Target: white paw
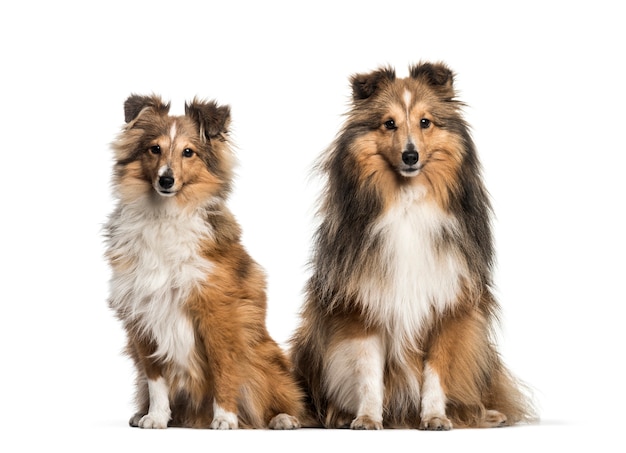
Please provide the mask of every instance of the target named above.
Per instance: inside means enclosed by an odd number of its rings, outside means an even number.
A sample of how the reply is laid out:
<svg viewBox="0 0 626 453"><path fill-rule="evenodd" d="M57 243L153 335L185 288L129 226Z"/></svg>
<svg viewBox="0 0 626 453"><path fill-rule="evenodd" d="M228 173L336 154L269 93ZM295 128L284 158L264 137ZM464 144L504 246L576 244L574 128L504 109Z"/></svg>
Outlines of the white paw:
<svg viewBox="0 0 626 453"><path fill-rule="evenodd" d="M213 416L213 420L210 426L211 429L218 429L222 430L237 429L238 427L238 419L237 414L226 410L214 401L213 406L214 412Z"/></svg>
<svg viewBox="0 0 626 453"><path fill-rule="evenodd" d="M137 426L141 428L148 429L166 429L169 419L169 414L149 413L140 419Z"/></svg>
<svg viewBox="0 0 626 453"><path fill-rule="evenodd" d="M281 413L272 418L269 424L269 429L280 430L288 430L297 429L301 427L299 420L295 417L287 414Z"/></svg>
<svg viewBox="0 0 626 453"><path fill-rule="evenodd" d="M378 420L372 417L365 415L361 415L354 419L351 423L350 428L354 430L379 430L383 429L382 420Z"/></svg>
<svg viewBox="0 0 626 453"><path fill-rule="evenodd" d="M452 429L452 424L450 420L444 415L440 415L438 416L430 416L422 419L419 428L420 430L439 431L447 431Z"/></svg>
<svg viewBox="0 0 626 453"><path fill-rule="evenodd" d="M211 429L223 430L238 429L238 422L236 414L231 414L232 416L221 415L215 416L210 426Z"/></svg>

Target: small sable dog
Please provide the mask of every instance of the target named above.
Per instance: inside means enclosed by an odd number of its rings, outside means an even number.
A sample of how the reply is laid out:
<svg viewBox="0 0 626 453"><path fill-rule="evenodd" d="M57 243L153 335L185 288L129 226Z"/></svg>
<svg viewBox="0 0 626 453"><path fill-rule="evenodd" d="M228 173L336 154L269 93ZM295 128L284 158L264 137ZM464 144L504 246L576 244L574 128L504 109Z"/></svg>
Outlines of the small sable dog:
<svg viewBox="0 0 626 453"><path fill-rule="evenodd" d="M452 71L442 64L421 63L411 67L408 78L397 78L394 69L385 68L352 77L353 103L343 128L319 165L328 178L320 209L321 222L316 234L311 277L307 284L301 324L291 340L292 357L302 385L307 389L310 408L323 426L378 430L384 427L412 427L429 430L448 430L454 427L488 427L508 425L533 418L532 406L521 386L503 365L491 338L498 307L490 289L492 282L493 249L490 227L490 203L480 175L480 167L475 148L460 111L463 104L455 99Z"/></svg>
<svg viewBox="0 0 626 453"><path fill-rule="evenodd" d="M225 205L231 186L234 159L228 139L230 107L195 100L185 106L185 116L168 116L169 104L164 104L159 97L131 95L124 104L126 124L114 145L115 157L113 184L118 203L106 226L107 254L112 270L110 305L124 325L128 338L127 351L137 368L137 412L130 420L130 425L145 428L176 426L222 429L233 429L238 427L288 429L299 427L298 417L303 408L303 395L290 372L290 364L280 348L270 337L265 326L266 304L264 271L249 256L240 242L240 228Z"/></svg>

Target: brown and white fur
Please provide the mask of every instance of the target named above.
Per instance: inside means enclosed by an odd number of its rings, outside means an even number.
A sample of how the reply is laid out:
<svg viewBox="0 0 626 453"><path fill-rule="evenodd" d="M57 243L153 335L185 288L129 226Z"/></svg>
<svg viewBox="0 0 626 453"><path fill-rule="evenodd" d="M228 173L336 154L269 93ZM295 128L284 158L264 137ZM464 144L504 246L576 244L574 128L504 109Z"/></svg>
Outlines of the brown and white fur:
<svg viewBox="0 0 626 453"><path fill-rule="evenodd" d="M502 426L528 419L533 414L524 392L502 363L492 339L492 329L499 308L491 290L493 251L490 223L491 207L481 178L478 158L455 94L452 71L442 63L423 63L412 66L408 78L397 78L394 70L387 67L351 77L353 93L352 105L342 130L319 164L327 179L320 210L321 221L317 230L301 323L290 342L294 364L313 412L322 426L367 429L394 427L446 430L456 427L479 427Z"/></svg>
<svg viewBox="0 0 626 453"><path fill-rule="evenodd" d="M185 105L185 116L169 116L169 106L157 96L131 95L124 104L126 125L113 145L115 156L113 187L118 203L106 226L107 254L112 270L109 304L123 324L128 336L127 352L133 360L137 371L137 412L130 420L130 425L145 428L165 428L171 426L223 429L234 429L239 427L286 429L298 428L303 396L292 375L287 357L269 335L265 325L266 303L264 271L248 254L240 242L240 227L226 206L233 175L233 155L229 141L230 108L212 102L194 101Z"/></svg>

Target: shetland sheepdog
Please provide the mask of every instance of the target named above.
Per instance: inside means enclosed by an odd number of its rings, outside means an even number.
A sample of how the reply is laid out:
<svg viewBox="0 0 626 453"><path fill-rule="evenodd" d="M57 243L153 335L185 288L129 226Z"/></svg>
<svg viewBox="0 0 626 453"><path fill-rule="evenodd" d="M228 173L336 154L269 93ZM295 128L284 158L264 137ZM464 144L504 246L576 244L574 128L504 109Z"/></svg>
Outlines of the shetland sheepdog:
<svg viewBox="0 0 626 453"><path fill-rule="evenodd" d="M109 304L123 324L128 337L127 352L133 361L137 371L136 394L137 412L130 420L131 427L162 428L174 426L221 429L252 428L292 429L299 427L299 415L303 407L303 394L291 372L291 366L286 355L268 333L265 325L266 295L264 270L247 254L240 240L240 227L225 204L232 185L234 157L229 137L230 108L211 101L194 100L185 104L184 116L169 116L169 106L157 96L130 95L124 105L126 123L113 145L114 155L113 190L118 202L106 225L107 254L112 270Z"/></svg>
<svg viewBox="0 0 626 453"><path fill-rule="evenodd" d="M384 427L417 428L427 430L448 430L454 427L492 427L508 425L531 418L533 411L526 390L503 365L493 341L493 330L499 307L492 293L493 248L490 223L491 207L482 179L478 157L453 86L454 74L445 64L424 62L410 67L408 78L398 78L390 66L351 77L352 103L342 129L317 166L327 178L319 209L320 222L316 232L301 321L289 344L296 373L306 391L308 403L319 423L326 427L350 427L354 429L380 429Z"/></svg>

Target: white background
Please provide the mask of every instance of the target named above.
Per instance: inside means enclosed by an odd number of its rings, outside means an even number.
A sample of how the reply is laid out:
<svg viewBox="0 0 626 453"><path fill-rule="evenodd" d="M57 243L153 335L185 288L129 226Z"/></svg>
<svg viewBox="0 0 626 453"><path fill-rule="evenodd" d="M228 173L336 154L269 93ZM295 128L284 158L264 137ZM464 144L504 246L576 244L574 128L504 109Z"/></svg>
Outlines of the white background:
<svg viewBox="0 0 626 453"><path fill-rule="evenodd" d="M337 450L340 443L354 450L538 450L599 445L606 451L623 449L623 438L615 435L623 423L624 391L624 290L625 100L624 16L615 1L448 2L444 1L257 1L127 1L100 2L38 1L5 2L0 7L0 168L2 176L0 314L0 450L15 451L55 448L71 451L259 450L264 451ZM157 93L172 101L172 113L182 113L184 101L197 95L231 105L240 166L231 205L242 226L248 251L267 269L269 288L268 329L283 345L296 327L305 279L318 185L310 176L312 163L338 132L350 95L348 76L390 64L404 77L410 64L421 60L443 60L459 74L456 80L482 161L497 217L494 224L498 261L496 281L503 312L500 342L502 355L515 373L535 389L542 419L539 425L496 430L458 430L447 433L427 433L410 430L375 433L311 430L282 433L256 431L224 433L175 429L153 432L126 427L132 411L133 371L129 360L122 356L124 333L106 306L109 271L104 259L101 227L114 205L109 192L112 157L109 145L123 123L123 102L130 93Z"/></svg>

